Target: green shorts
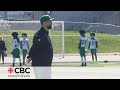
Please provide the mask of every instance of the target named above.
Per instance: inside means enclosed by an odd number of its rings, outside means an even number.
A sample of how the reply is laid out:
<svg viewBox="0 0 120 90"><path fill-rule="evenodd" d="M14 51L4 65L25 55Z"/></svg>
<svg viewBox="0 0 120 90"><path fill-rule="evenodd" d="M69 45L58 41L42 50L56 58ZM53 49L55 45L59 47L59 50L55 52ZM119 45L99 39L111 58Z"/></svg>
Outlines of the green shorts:
<svg viewBox="0 0 120 90"><path fill-rule="evenodd" d="M79 50L79 52L81 56L85 56L85 47L81 47Z"/></svg>
<svg viewBox="0 0 120 90"><path fill-rule="evenodd" d="M12 53L14 59L15 58L20 58L20 51L17 47L16 49L14 49Z"/></svg>
<svg viewBox="0 0 120 90"><path fill-rule="evenodd" d="M91 53L96 53L97 52L96 49L90 49Z"/></svg>
<svg viewBox="0 0 120 90"><path fill-rule="evenodd" d="M22 51L23 55L26 55L27 53L27 49L23 49Z"/></svg>

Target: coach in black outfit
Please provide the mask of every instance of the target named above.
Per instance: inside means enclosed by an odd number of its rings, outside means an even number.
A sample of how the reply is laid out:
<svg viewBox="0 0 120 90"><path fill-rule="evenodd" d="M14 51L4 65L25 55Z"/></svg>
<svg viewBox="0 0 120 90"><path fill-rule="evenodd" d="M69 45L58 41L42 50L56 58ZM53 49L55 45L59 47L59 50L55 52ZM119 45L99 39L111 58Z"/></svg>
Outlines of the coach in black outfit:
<svg viewBox="0 0 120 90"><path fill-rule="evenodd" d="M37 31L35 35L34 36L33 40L33 44L31 48L30 49L28 59L31 60L32 60L32 66L51 66L53 57L53 49L50 37L49 36L49 31L52 27L52 20L53 22L54 18L52 18L48 15L43 15L40 19L41 25L41 29Z"/></svg>

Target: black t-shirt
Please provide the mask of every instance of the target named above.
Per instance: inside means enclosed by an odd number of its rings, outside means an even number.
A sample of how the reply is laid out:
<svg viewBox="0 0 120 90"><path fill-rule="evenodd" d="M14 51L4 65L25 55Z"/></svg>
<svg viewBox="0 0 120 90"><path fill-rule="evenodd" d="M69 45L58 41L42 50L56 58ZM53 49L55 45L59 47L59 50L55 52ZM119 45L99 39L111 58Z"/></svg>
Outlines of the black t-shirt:
<svg viewBox="0 0 120 90"><path fill-rule="evenodd" d="M5 42L4 41L0 41L0 50L7 50L5 46Z"/></svg>

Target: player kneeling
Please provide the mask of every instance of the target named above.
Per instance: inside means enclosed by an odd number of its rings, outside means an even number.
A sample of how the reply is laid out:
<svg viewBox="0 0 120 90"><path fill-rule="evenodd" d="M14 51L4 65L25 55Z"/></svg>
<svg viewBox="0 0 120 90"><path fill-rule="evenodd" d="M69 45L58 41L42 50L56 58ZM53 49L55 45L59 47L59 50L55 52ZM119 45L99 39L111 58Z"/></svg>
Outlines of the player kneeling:
<svg viewBox="0 0 120 90"><path fill-rule="evenodd" d="M98 63L97 60L97 53L96 55L98 48L98 43L97 39L93 38L95 37L95 33L90 33L91 38L90 38L89 42L88 49L90 49L92 56L93 63L92 61L93 64L94 62L94 56L95 54L96 63Z"/></svg>
<svg viewBox="0 0 120 90"><path fill-rule="evenodd" d="M23 59L23 65L25 65L25 59L29 49L29 45L27 37L27 35L28 34L24 33L23 32L22 37L20 41L20 48L22 49Z"/></svg>
<svg viewBox="0 0 120 90"><path fill-rule="evenodd" d="M12 43L12 50L11 54L13 55L13 67L15 64L15 59L18 58L19 58L20 67L21 65L20 52L20 47L19 49L20 45L20 41L18 37L18 33L17 32L13 32L12 34L13 38Z"/></svg>
<svg viewBox="0 0 120 90"><path fill-rule="evenodd" d="M80 32L80 41L78 47L81 58L82 65L80 66L86 66L86 58L85 51L86 53L85 49L87 40L87 37L85 35L86 32L84 30L80 30L79 34Z"/></svg>

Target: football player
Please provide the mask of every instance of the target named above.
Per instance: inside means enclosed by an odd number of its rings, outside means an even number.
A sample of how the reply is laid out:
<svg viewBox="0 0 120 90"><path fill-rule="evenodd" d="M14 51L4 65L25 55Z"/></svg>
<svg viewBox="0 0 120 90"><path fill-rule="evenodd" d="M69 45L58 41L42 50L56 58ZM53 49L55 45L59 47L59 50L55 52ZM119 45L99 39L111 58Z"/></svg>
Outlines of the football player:
<svg viewBox="0 0 120 90"><path fill-rule="evenodd" d="M96 54L98 50L98 42L96 38L95 37L95 33L90 33L91 38L90 38L89 42L88 49L90 49L92 57L92 63L97 63L98 65L97 58L97 54ZM94 62L94 54L95 56L96 62Z"/></svg>
<svg viewBox="0 0 120 90"><path fill-rule="evenodd" d="M78 47L81 58L82 65L80 66L86 66L86 60L85 49L87 40L87 36L86 38L85 33L86 33L85 30L81 30L79 31L80 35L80 41Z"/></svg>
<svg viewBox="0 0 120 90"><path fill-rule="evenodd" d="M20 40L20 47L22 51L23 57L23 65L25 65L25 59L29 49L29 45L27 37L27 35L28 34L24 33L23 32L22 37Z"/></svg>
<svg viewBox="0 0 120 90"><path fill-rule="evenodd" d="M13 38L12 43L12 50L11 54L13 55L13 65L12 66L16 65L15 64L15 59L18 58L19 58L20 67L21 65L20 52L20 41L18 37L18 33L17 32L13 32L12 34Z"/></svg>

